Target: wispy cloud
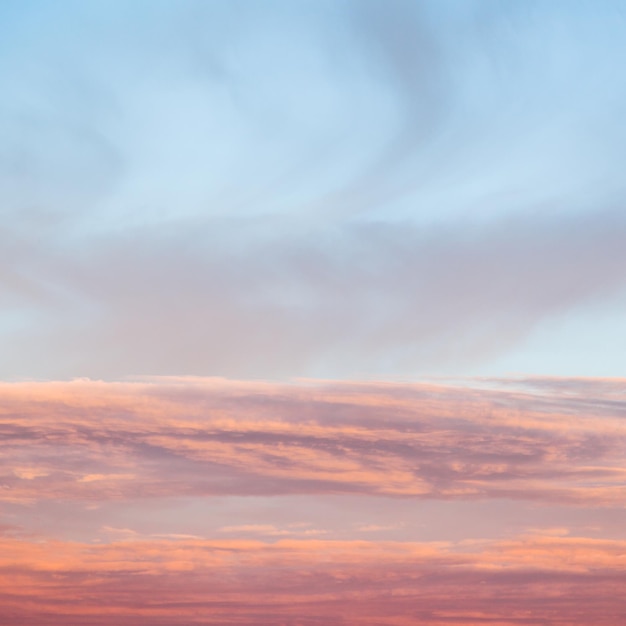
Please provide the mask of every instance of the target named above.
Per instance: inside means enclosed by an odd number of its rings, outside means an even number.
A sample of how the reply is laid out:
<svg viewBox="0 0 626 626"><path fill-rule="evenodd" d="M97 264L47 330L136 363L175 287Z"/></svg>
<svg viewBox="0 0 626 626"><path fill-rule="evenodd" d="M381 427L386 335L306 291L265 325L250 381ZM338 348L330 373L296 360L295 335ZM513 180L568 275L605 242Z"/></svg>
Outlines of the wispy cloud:
<svg viewBox="0 0 626 626"><path fill-rule="evenodd" d="M488 390L419 384L330 383L290 385L185 379L150 383L32 383L3 385L3 498L16 502L59 497L83 500L133 499L179 495L372 494L439 499L504 498L617 505L626 497L624 459L626 436L623 402L608 398L603 402L604 382L597 382L600 392L594 400L587 382L584 398L571 393L577 381L569 381L569 394L546 390L530 392L513 387Z"/></svg>
<svg viewBox="0 0 626 626"><path fill-rule="evenodd" d="M622 34L623 14L611 3L542 6L441 2L251 2L232 4L186 2L134 6L100 2L3 9L13 36L3 39L7 62L0 62L6 101L0 116L0 203L6 217L0 238L1 376L59 378L185 373L234 377L353 376L473 371L518 348L543 324L594 307L584 334L602 338L599 310L608 303L622 311L625 219L623 213L621 113L626 93L614 70L626 56ZM603 365L577 358L580 372ZM530 359L538 368L549 347Z"/></svg>
<svg viewBox="0 0 626 626"><path fill-rule="evenodd" d="M110 377L131 373L198 372L232 376L267 375L271 377L331 373L431 371L455 361L457 367L500 354L544 321L579 306L621 293L626 286L621 268L626 262L623 242L626 226L623 212L606 209L591 216L506 218L487 226L458 225L425 229L403 224L347 224L337 228L317 227L303 231L276 220L274 234L258 235L257 225L234 221L206 221L170 228L167 234L152 229L100 237L78 250L37 249L27 256L27 267L17 258L8 262L15 272L28 277L30 286L21 288L20 305L38 317L38 340L13 358L13 371L45 372L52 364L30 367L35 353L56 354L54 366L66 376L75 374ZM6 341L16 349L26 337L18 328Z"/></svg>

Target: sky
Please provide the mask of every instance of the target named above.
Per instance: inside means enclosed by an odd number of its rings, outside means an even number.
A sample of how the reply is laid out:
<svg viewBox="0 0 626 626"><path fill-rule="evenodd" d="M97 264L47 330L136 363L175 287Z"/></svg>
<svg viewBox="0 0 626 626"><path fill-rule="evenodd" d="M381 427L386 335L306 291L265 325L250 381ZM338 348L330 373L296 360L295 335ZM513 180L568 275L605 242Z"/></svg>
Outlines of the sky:
<svg viewBox="0 0 626 626"><path fill-rule="evenodd" d="M7 0L0 4L0 503L0 622L13 626L364 625L617 626L626 620L626 421L626 185L622 171L626 158L626 1L608 0Z"/></svg>

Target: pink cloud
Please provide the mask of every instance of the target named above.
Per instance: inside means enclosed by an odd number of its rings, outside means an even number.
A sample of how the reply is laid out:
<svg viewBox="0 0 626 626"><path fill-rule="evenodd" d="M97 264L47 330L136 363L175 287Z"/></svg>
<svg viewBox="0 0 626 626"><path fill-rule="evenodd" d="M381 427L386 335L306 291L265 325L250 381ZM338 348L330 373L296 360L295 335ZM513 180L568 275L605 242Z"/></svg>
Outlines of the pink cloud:
<svg viewBox="0 0 626 626"><path fill-rule="evenodd" d="M0 616L9 623L35 626L129 624L290 624L426 624L556 624L571 626L594 624L618 626L626 616L626 603L618 590L626 583L626 542L573 537L527 536L503 542L417 543L284 539L271 544L256 540L138 540L99 545L64 542L36 543L3 540L0 553Z"/></svg>
<svg viewBox="0 0 626 626"><path fill-rule="evenodd" d="M255 626L372 625L497 625L616 626L625 620L626 538L619 533L625 498L626 424L622 418L621 381L558 380L466 381L465 386L304 381L287 384L184 378L118 383L93 382L0 384L0 622L16 626L172 626L196 624ZM431 524L446 524L435 542L419 538L430 506Z"/></svg>
<svg viewBox="0 0 626 626"><path fill-rule="evenodd" d="M345 493L443 499L509 498L616 506L626 499L626 428L618 401L590 404L589 395L563 394L559 388L530 391L513 386L490 389L413 384L300 383L296 384L245 383L197 379L166 380L136 383L83 382L6 384L2 386L2 496L6 501L25 502L49 498L103 501L163 496L266 495Z"/></svg>

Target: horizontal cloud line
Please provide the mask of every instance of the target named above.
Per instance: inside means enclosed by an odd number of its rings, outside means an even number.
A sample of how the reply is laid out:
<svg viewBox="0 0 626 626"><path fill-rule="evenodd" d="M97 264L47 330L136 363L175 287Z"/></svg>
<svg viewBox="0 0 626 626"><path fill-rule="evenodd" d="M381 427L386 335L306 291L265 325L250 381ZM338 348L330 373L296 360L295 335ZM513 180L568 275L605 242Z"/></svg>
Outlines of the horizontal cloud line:
<svg viewBox="0 0 626 626"><path fill-rule="evenodd" d="M92 382L3 384L0 388L3 408L0 414L2 500L18 502L60 498L98 501L162 496L263 495L345 493L428 498L508 498L620 506L626 497L626 424L623 401L607 389L604 381L570 380L567 394L558 385L530 388L528 381L501 381L489 389L467 386L333 382L282 384L184 379L131 383ZM578 383L585 388L585 396L571 393Z"/></svg>
<svg viewBox="0 0 626 626"><path fill-rule="evenodd" d="M164 624L267 624L280 622L288 625L328 623L339 624L408 624L412 623L457 625L463 623L547 623L577 625L596 623L617 626L626 612L621 594L614 592L626 583L625 567L626 542L575 537L530 535L502 541L419 543L282 539L271 544L256 540L142 539L99 545L69 542L0 541L0 617L9 617L12 624L76 624Z"/></svg>

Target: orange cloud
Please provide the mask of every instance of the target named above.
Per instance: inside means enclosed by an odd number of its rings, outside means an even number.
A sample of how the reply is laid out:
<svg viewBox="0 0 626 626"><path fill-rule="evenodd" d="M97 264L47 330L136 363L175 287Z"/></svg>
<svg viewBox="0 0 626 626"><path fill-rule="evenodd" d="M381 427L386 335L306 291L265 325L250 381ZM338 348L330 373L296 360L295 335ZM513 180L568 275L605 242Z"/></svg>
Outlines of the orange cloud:
<svg viewBox="0 0 626 626"><path fill-rule="evenodd" d="M625 622L626 540L619 532L626 492L626 424L622 417L621 386L614 381L468 381L464 387L448 385L315 382L280 384L184 378L120 383L93 382L0 384L0 623L12 626L175 626L182 625L305 626L324 624L460 626L470 624L500 625L616 626ZM462 539L417 540L427 504L442 508L432 520L440 524L452 504L483 511L484 533L475 520ZM491 518L507 502L518 511L546 508L511 530L506 522L493 526ZM326 517L328 498L336 498L330 519ZM448 524L465 526L461 516ZM567 504L569 514L554 509ZM610 507L595 515L597 505Z"/></svg>
<svg viewBox="0 0 626 626"><path fill-rule="evenodd" d="M434 543L299 540L291 539L268 543L256 540L140 540L102 545L60 542L1 541L0 546L0 615L4 623L42 625L169 624L199 624L396 624L453 625L468 624L543 624L619 626L626 614L626 601L618 591L626 582L626 541L599 541L581 537L528 536L504 542Z"/></svg>
<svg viewBox="0 0 626 626"><path fill-rule="evenodd" d="M126 383L91 382L3 384L0 388L3 408L0 417L2 435L1 496L5 501L26 502L49 498L102 501L188 494L194 496L348 493L444 499L473 498L509 498L619 506L626 497L626 425L621 416L621 406L600 382L599 401L590 406L590 395L575 395L576 381L571 382L565 395L559 387L529 391L524 385L486 389L428 385L329 383L271 384L195 379L167 379L148 382Z"/></svg>

